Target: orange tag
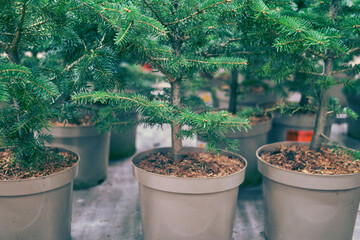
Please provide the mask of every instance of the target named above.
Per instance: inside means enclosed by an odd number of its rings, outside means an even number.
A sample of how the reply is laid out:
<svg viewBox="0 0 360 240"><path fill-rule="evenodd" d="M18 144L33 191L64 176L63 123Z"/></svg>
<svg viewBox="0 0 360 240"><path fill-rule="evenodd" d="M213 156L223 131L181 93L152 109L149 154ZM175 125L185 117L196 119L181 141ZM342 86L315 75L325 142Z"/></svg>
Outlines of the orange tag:
<svg viewBox="0 0 360 240"><path fill-rule="evenodd" d="M307 131L291 130L287 130L286 135L286 141L293 141L310 142L311 140L313 135L313 131Z"/></svg>
<svg viewBox="0 0 360 240"><path fill-rule="evenodd" d="M205 148L207 144L208 143L198 140L197 145L197 146L201 148Z"/></svg>

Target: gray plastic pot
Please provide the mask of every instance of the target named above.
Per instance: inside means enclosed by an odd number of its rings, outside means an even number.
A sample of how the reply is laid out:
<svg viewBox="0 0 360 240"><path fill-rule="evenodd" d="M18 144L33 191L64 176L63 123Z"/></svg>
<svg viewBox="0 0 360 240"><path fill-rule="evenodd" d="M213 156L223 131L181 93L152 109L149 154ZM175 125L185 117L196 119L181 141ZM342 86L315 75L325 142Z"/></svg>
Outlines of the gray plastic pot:
<svg viewBox="0 0 360 240"><path fill-rule="evenodd" d="M247 92L249 93L239 94L238 97L238 103L242 106L255 107L271 105L275 104L276 102L280 100L279 96L272 92L259 92L261 93L255 92ZM216 96L219 102L219 108L228 108L229 106L229 91L225 91L220 89L216 89Z"/></svg>
<svg viewBox="0 0 360 240"><path fill-rule="evenodd" d="M135 126L130 126L126 129L119 131L111 131L110 146L109 159L112 160L116 160L127 157L135 153L136 151L136 126L134 125ZM134 122L137 118L137 114L138 113L134 112L125 117L124 115L125 120L129 121L130 120L134 120Z"/></svg>
<svg viewBox="0 0 360 240"><path fill-rule="evenodd" d="M78 172L79 161L70 168L51 175L34 179L6 181L0 181L0 239L7 240L71 240L71 234L72 195L73 188L72 183Z"/></svg>
<svg viewBox="0 0 360 240"><path fill-rule="evenodd" d="M137 163L141 161L147 155L153 153L163 153L171 151L171 148L159 148L139 153L133 157L133 169L135 179L139 182L140 194L140 202L144 240L187 240L202 239L206 240L213 239L231 239L239 185L244 181L245 169L230 175L224 177L210 178L184 178L161 175L151 173L137 167ZM205 152L204 148L186 147L183 152ZM246 160L239 155L226 152L222 152L222 154L234 156L240 158L244 163L246 168Z"/></svg>
<svg viewBox="0 0 360 240"><path fill-rule="evenodd" d="M79 172L78 176L74 181L74 189L82 189L91 187L101 183L107 178L107 172L109 155L110 137L110 133L101 134L97 132L94 126L80 126L76 127L52 127L50 132L53 136L53 140L51 145L63 147L78 153L80 155L81 161L79 167Z"/></svg>
<svg viewBox="0 0 360 240"><path fill-rule="evenodd" d="M292 116L274 116L272 128L269 134L269 143L284 141L292 141L307 142L311 140L313 129L315 125L315 114L295 114ZM328 118L326 123L325 130L325 135L330 136L331 126L333 122L333 118Z"/></svg>
<svg viewBox="0 0 360 240"><path fill-rule="evenodd" d="M350 119L348 119L348 135L354 138L359 139L360 139L360 117L356 120ZM348 95L347 97L347 101L350 108L354 111L360 116L360 99L360 95Z"/></svg>
<svg viewBox="0 0 360 240"><path fill-rule="evenodd" d="M262 177L257 168L257 163L256 152L259 147L264 145L268 143L268 134L272 126L272 117L268 120L251 126L252 127L248 131L244 131L228 132L225 138L232 139L236 139L238 142L238 150L236 153L244 157L247 162L247 166L245 175L245 179L241 186L241 187L254 186L260 184ZM202 142L205 140L198 134L199 146L203 146ZM219 146L220 148L225 146Z"/></svg>
<svg viewBox="0 0 360 240"><path fill-rule="evenodd" d="M263 151L273 151L282 145L301 144L308 145L308 143L290 142L280 142L267 145L259 148L256 154L258 158L258 167L263 176L264 215L265 217L264 228L265 234L268 240L303 240L307 239L336 240L351 240L355 224L360 198L360 174L338 175L322 175L301 173L282 169L269 164L263 161L259 156Z"/></svg>

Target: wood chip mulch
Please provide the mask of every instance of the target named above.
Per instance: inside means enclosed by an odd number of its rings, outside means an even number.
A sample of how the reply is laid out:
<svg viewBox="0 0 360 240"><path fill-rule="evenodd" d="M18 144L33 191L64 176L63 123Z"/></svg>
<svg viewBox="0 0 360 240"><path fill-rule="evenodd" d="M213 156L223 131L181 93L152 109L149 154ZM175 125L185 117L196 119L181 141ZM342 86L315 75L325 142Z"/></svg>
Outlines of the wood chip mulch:
<svg viewBox="0 0 360 240"><path fill-rule="evenodd" d="M250 117L250 125L255 125L260 123L265 122L270 119L270 117L266 115L262 116L254 116Z"/></svg>
<svg viewBox="0 0 360 240"><path fill-rule="evenodd" d="M137 164L138 167L147 171L158 174L178 177L193 178L218 177L229 175L239 171L244 168L244 163L240 159L236 158L229 157L224 155L215 155L208 153L187 153L184 159L179 162L174 161L171 153L161 154L159 153L150 155Z"/></svg>
<svg viewBox="0 0 360 240"><path fill-rule="evenodd" d="M61 171L71 167L77 162L77 156L73 155L68 152L59 152L54 149L48 149L53 154L58 154L62 156L63 161L55 161L51 159L48 159L44 161L35 168L31 169L25 169L21 166L13 161L12 153L9 149L5 149L7 150L0 151L0 180L9 180L32 179L47 176Z"/></svg>
<svg viewBox="0 0 360 240"><path fill-rule="evenodd" d="M308 146L295 145L287 146L282 145L277 151L273 152L263 152L260 156L264 161L268 163L279 167L285 169L304 173L328 175L332 175L351 174L360 173L360 161L358 160L356 161L350 156L336 152L332 148L322 147L320 152L314 152L310 150Z"/></svg>
<svg viewBox="0 0 360 240"><path fill-rule="evenodd" d="M77 120L80 122L76 123L71 123L66 120L66 121L59 122L55 120L54 120L50 123L55 127L72 127L87 126L91 126L95 124L92 121L92 117L88 116L85 116L84 118Z"/></svg>

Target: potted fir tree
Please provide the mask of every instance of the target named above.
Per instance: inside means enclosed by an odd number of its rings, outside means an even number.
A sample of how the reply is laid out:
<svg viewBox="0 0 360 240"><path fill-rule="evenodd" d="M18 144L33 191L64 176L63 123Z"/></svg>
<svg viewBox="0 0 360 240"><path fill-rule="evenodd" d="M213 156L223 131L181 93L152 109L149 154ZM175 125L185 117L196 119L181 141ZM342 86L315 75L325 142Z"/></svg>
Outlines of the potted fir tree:
<svg viewBox="0 0 360 240"><path fill-rule="evenodd" d="M355 22L360 19L353 17L359 6L353 2L332 0L319 2L315 1L302 1L288 9L278 6L274 3L267 5L261 1L255 1L251 8L257 13L259 23L264 27L269 25L280 33L274 44L280 51L284 51L296 57L305 63L303 71L308 75L309 82L316 90L316 97L313 103L316 107L316 120L311 143L297 142L283 142L266 145L257 150L259 171L264 175L263 183L265 227L265 234L268 239L351 239L360 198L360 153L344 147L325 144L329 139L324 133L326 120L329 109L329 88L336 83L332 75L338 71L353 71L357 66L340 67L335 63L339 61L345 62L349 55L358 53L359 49L353 48L359 40ZM344 79L343 83L350 83Z"/></svg>
<svg viewBox="0 0 360 240"><path fill-rule="evenodd" d="M0 138L5 147L0 149L0 230L2 239L60 239L71 239L72 182L77 174L79 156L66 150L47 147L46 144L51 136L39 133L42 128L47 128L52 117L52 103L59 96L59 91L40 66L39 59L30 56L40 50L41 51L62 36L56 30L64 26L68 7L61 1L44 1L40 4L32 1L2 1L0 12L0 23L1 27L0 42L0 99L1 103L0 116Z"/></svg>
<svg viewBox="0 0 360 240"><path fill-rule="evenodd" d="M52 80L59 87L60 95L55 102L55 112L51 127L43 132L53 136L52 146L62 146L73 150L79 154L82 160L79 166L79 173L77 177L74 181L74 189L82 189L91 187L101 183L107 178L107 172L109 155L110 137L110 132L101 133L96 128L96 119L100 106L88 106L71 103L70 94L87 89L98 88L105 89L114 87L115 83L116 67L114 66L115 56L109 54L112 52L107 43L108 38L99 36L97 25L92 21L93 17L90 12L79 3L74 6L72 11L68 18L68 22L71 27L68 32L68 36L46 53L45 57L42 61L43 67L53 69L49 74Z"/></svg>
<svg viewBox="0 0 360 240"><path fill-rule="evenodd" d="M227 111L208 113L197 113L185 107L181 99L183 82L192 80L199 71L212 72L219 68L232 68L236 66L246 65L246 61L240 58L206 57L203 53L208 48L217 32L226 28L230 31L234 31L233 24L226 24L239 20L242 3L233 3L229 1L199 1L187 2L167 1L163 3L147 1L130 1L105 5L87 4L88 8L96 11L106 24L117 31L115 41L121 51L127 50L129 57L145 61L160 72L171 85L171 94L167 101L151 101L140 95L130 95L102 92L76 94L72 99L82 102L106 102L109 106L109 112L116 110L128 111L135 108L141 115L138 121L152 125L161 124L172 124L172 147L152 150L137 154L133 159L134 174L139 183L143 231L145 239L231 239L238 187L243 181L246 162L241 156L222 151L215 153L206 153L204 148L182 148L182 138L192 137L199 132L206 134L209 141L208 146L212 150L220 139L230 144L232 142L223 136L228 128L239 130L246 128L249 120L239 117L234 117ZM101 122L111 124L118 121L109 114L105 114Z"/></svg>
<svg viewBox="0 0 360 240"><path fill-rule="evenodd" d="M87 106L71 103L70 96L73 92L89 90L118 91L125 91L124 88L137 87L139 81L135 79L140 77L150 79L149 74L141 73L140 69L128 64L123 64L121 53L114 50L116 47L112 40L116 33L114 29L98 24L101 18L83 4L77 3L73 8L73 14L68 18L72 25L70 35L49 53L43 64L57 69L53 73L52 79L60 88L61 96L56 102L58 111L57 118L50 130L53 137L53 145L64 146L75 150L80 156L82 160L79 166L79 173L74 182L74 189L83 189L98 185L106 179L109 159L119 158L131 154L135 151L135 143L136 125L132 123L126 125L128 130L118 129L116 125L112 125L113 135L109 129L102 131L98 124L100 111L107 104ZM134 111L126 114L123 113L117 116L130 123L129 116L135 124L137 115Z"/></svg>
<svg viewBox="0 0 360 240"><path fill-rule="evenodd" d="M237 153L245 157L248 163L245 180L242 186L251 186L261 184L261 176L257 169L257 159L255 155L257 149L268 142L267 137L272 125L272 116L261 108L268 104L273 104L277 101L272 97L271 90L265 92L266 86L271 83L264 81L266 73L261 70L260 63L264 58L265 54L270 55L273 50L268 48L268 46L262 42L253 39L254 31L250 21L244 23L240 23L236 25L236 31L233 32L232 41L225 41L220 37L226 33L219 31L218 41L219 43L216 48L214 43L207 51L207 56L213 56L222 55L247 57L248 63L246 70L233 69L229 75L228 83L229 89L228 98L224 98L219 99L219 106L226 106L228 111L235 115L237 114L243 117L249 118L251 127L248 131L242 131L230 132L226 135L229 140L238 140ZM200 134L198 137L200 146L205 145L206 141ZM252 95L251 88L261 89L258 94ZM225 147L219 144L220 148Z"/></svg>

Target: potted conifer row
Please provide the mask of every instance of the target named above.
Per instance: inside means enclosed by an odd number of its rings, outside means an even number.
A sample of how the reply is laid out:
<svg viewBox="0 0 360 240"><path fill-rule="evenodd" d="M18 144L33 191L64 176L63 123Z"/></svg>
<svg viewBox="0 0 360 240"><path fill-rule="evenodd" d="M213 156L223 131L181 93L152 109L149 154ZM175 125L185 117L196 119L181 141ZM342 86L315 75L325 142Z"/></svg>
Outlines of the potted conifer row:
<svg viewBox="0 0 360 240"><path fill-rule="evenodd" d="M274 5L268 6L264 3L253 6L253 10L258 11L259 21L272 25L276 29L283 33L276 39L275 46L279 49L299 57L304 62L314 64L309 68L302 69L312 80L318 96L314 103L317 107L315 128L311 143L297 142L279 142L264 146L258 149L257 154L259 171L264 175L263 186L265 217L265 223L264 228L267 239L342 239L351 240L355 223L360 197L360 154L353 150L337 145L325 144L329 139L324 133L325 126L329 105L329 88L336 83L332 75L341 67L341 71L353 71L356 66L343 67L336 64L338 60L345 61L351 53L358 54L359 49L350 49L343 44L347 42L351 46L351 41L357 41L359 31L353 27L355 22L360 20L352 18L354 12L358 11L358 6L342 1L333 0L321 2L312 1L287 9L279 7L277 11L271 11ZM318 65L320 59L322 64Z"/></svg>
<svg viewBox="0 0 360 240"><path fill-rule="evenodd" d="M57 87L49 79L41 67L37 58L31 57L30 51L35 52L48 45L49 41L54 41L61 36L53 30L58 28L66 18L67 6L60 1L44 1L40 4L32 1L2 1L0 12L1 33L0 38L0 51L2 55L0 59L0 101L2 106L0 110L0 140L5 146L0 151L0 238L9 240L22 239L36 240L43 239L54 239L58 240L71 239L72 183L77 174L78 164L79 159L77 154L63 149L46 147L46 143L51 139L49 135L39 133L41 129L48 127L52 114L52 104L59 94Z"/></svg>
<svg viewBox="0 0 360 240"><path fill-rule="evenodd" d="M139 58L161 72L166 80L171 83L171 95L168 101L150 101L142 95L129 95L101 92L76 94L72 99L82 102L107 102L112 111L129 111L135 108L140 114L139 121L152 125L159 124L170 124L172 128L172 147L151 150L139 153L133 157L133 169L135 178L139 182L141 211L144 239L231 239L238 188L243 181L246 164L245 159L238 155L223 151L206 153L204 148L186 148L182 146L182 138L193 137L198 131L210 135L208 147L213 149L218 140L228 141L223 134L228 129L239 130L247 127L248 119L234 117L227 111L197 114L181 102L182 82L191 80L200 71L214 71L220 67L227 68L247 64L242 58L205 58L201 51L209 45L214 32L223 27L231 11L242 6L228 1L202 1L184 2L170 1L160 5L157 1L135 1L98 5L87 4L89 8L94 9L105 22L118 31L115 41L122 50L127 52L130 58ZM108 117L101 122L110 124L117 121Z"/></svg>

